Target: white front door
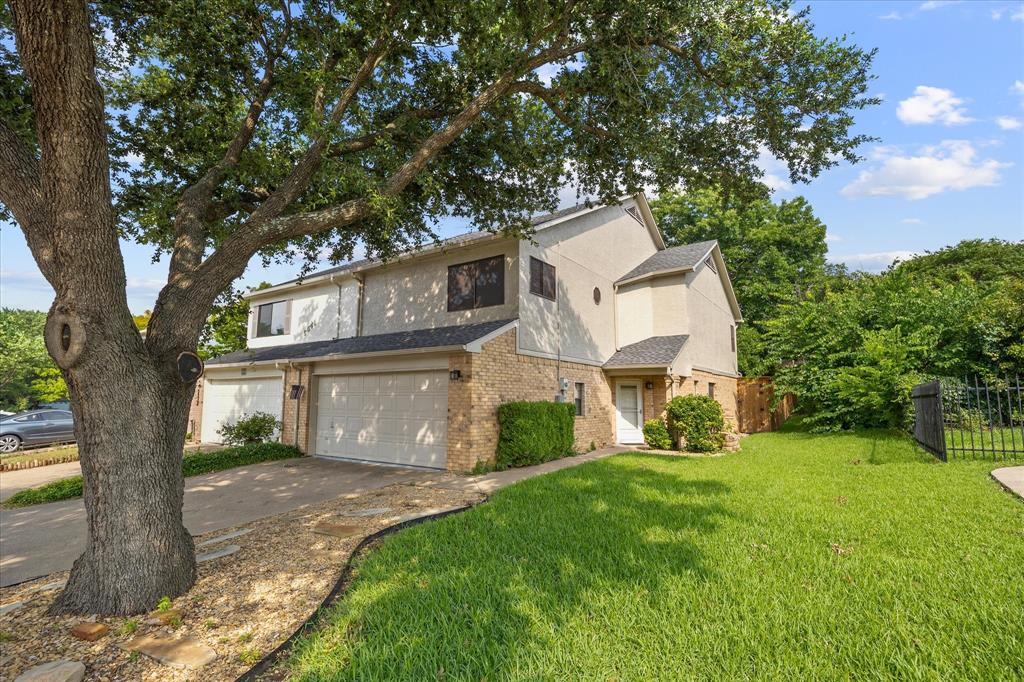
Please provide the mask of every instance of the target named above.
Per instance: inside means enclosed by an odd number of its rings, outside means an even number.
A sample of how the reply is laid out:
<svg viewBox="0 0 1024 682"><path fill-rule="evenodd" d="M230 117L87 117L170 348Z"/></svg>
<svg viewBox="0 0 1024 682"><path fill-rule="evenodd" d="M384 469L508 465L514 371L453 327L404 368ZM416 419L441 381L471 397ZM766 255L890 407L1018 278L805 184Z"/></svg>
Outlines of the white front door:
<svg viewBox="0 0 1024 682"><path fill-rule="evenodd" d="M617 442L626 444L643 443L644 439L642 430L643 422L643 408L639 383L619 383L616 387L617 435Z"/></svg>
<svg viewBox="0 0 1024 682"><path fill-rule="evenodd" d="M444 370L323 376L318 379L315 452L319 456L339 457L444 469L447 455L447 406L448 372Z"/></svg>

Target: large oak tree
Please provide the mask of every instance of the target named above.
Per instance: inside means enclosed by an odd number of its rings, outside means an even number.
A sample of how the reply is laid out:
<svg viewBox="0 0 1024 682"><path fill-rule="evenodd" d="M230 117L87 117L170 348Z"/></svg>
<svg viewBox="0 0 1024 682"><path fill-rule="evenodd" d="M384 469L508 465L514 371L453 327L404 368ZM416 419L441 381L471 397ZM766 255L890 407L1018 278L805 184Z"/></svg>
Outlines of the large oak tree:
<svg viewBox="0 0 1024 682"><path fill-rule="evenodd" d="M193 542L182 524L181 454L193 384L181 382L174 367L180 352L194 350L213 302L241 275L252 257L346 257L358 242L382 258L431 237L433 220L447 213L467 217L480 228L524 229L526 214L555 206L558 188L570 178L587 194L607 200L644 187L717 184L743 190L760 174L754 162L763 149L788 163L793 181L806 180L842 158L853 160L863 139L850 133L853 112L872 102L865 94L871 55L848 43L815 37L808 16L777 0L555 1L374 0L289 2L226 0L87 2L80 0L9 0L0 18L0 200L21 228L40 269L55 290L47 344L70 386L85 483L88 541L53 609L66 612L134 613L189 589L195 578ZM153 245L170 267L143 340L126 304L122 237Z"/></svg>

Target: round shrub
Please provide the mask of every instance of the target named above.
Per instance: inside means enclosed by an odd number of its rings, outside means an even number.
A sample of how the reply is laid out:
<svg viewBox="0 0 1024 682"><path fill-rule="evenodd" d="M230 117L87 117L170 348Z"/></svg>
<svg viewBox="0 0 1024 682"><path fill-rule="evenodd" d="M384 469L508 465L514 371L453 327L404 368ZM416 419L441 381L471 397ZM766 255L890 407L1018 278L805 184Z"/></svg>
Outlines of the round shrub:
<svg viewBox="0 0 1024 682"><path fill-rule="evenodd" d="M712 452L721 448L724 443L723 429L725 425L723 412L720 404L711 397L702 395L676 396L666 404L666 410L669 429L677 439L681 437L685 442L686 450L694 452Z"/></svg>
<svg viewBox="0 0 1024 682"><path fill-rule="evenodd" d="M651 419L644 422L643 431L645 441L648 446L654 449L665 450L673 449L673 442L665 423L660 419Z"/></svg>
<svg viewBox="0 0 1024 682"><path fill-rule="evenodd" d="M251 415L244 416L234 424L226 424L217 430L223 442L230 445L244 445L260 443L270 441L282 426L275 416L264 412L255 412Z"/></svg>

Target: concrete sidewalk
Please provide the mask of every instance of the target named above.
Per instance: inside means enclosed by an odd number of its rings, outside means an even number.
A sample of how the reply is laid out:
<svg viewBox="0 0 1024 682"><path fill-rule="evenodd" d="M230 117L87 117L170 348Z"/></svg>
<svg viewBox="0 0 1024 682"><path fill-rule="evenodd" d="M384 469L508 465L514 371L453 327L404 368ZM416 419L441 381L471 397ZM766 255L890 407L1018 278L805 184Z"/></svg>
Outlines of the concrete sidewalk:
<svg viewBox="0 0 1024 682"><path fill-rule="evenodd" d="M991 474L998 482L1010 491L1024 499L1024 466L997 468Z"/></svg>
<svg viewBox="0 0 1024 682"><path fill-rule="evenodd" d="M0 473L0 501L5 500L13 494L22 490L42 485L57 480L75 476L81 473L80 462L74 461L20 470Z"/></svg>

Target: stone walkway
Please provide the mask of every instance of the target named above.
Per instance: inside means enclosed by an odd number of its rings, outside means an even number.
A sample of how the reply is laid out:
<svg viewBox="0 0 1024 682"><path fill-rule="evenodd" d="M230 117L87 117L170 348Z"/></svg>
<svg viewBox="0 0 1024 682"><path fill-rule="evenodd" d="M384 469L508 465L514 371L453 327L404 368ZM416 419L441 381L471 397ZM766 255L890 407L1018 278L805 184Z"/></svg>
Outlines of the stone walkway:
<svg viewBox="0 0 1024 682"><path fill-rule="evenodd" d="M1013 467L1005 467L994 470L991 475L1003 486L1020 497L1024 498L1024 466L1017 466Z"/></svg>

